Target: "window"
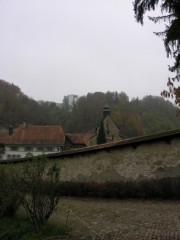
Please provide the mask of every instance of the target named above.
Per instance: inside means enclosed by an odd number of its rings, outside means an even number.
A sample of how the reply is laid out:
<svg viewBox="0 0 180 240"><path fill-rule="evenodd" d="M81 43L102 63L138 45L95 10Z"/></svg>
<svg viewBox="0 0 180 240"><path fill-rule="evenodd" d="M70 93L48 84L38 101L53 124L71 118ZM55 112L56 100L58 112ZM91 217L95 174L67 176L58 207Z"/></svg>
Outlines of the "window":
<svg viewBox="0 0 180 240"><path fill-rule="evenodd" d="M18 151L18 147L14 146L12 146L11 149L11 151Z"/></svg>
<svg viewBox="0 0 180 240"><path fill-rule="evenodd" d="M7 157L9 159L11 159L12 158L10 154L8 154Z"/></svg>
<svg viewBox="0 0 180 240"><path fill-rule="evenodd" d="M0 153L4 153L4 147L0 145Z"/></svg>
<svg viewBox="0 0 180 240"><path fill-rule="evenodd" d="M27 146L26 148L25 146L25 151L31 152L33 149L31 146Z"/></svg>
<svg viewBox="0 0 180 240"><path fill-rule="evenodd" d="M43 152L44 148L43 150L43 147L37 147L37 151L42 152Z"/></svg>
<svg viewBox="0 0 180 240"><path fill-rule="evenodd" d="M50 152L52 152L53 148L52 150L52 147L47 147L47 151Z"/></svg>

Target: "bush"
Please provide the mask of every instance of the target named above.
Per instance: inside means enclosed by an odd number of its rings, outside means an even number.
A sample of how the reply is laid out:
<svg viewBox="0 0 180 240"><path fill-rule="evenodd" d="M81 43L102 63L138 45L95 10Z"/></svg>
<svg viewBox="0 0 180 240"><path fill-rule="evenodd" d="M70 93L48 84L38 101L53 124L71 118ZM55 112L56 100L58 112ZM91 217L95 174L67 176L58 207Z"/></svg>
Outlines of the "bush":
<svg viewBox="0 0 180 240"><path fill-rule="evenodd" d="M86 197L106 198L125 199L180 199L180 177L173 177L175 178L170 178L156 179L140 181L113 182L98 183L94 182L61 182L57 188L57 194L63 196Z"/></svg>
<svg viewBox="0 0 180 240"><path fill-rule="evenodd" d="M14 174L14 169L6 166L4 165L0 165L0 217L13 217L15 214L20 204L20 201L17 187L16 182L16 178Z"/></svg>
<svg viewBox="0 0 180 240"><path fill-rule="evenodd" d="M19 175L19 184L21 195L21 200L23 207L24 207L29 218L38 231L43 225L45 225L49 218L52 214L59 201L59 197L56 192L57 185L59 182L59 169L54 165L49 169L47 159L43 156L34 158L31 162L27 162L22 165L21 171Z"/></svg>

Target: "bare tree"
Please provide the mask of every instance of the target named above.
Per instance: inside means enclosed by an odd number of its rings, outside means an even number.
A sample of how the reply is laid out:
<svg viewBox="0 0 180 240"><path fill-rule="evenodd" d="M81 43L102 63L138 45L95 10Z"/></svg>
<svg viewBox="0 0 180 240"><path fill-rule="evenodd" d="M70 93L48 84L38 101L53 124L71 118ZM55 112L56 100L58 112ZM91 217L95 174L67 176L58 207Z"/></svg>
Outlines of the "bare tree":
<svg viewBox="0 0 180 240"><path fill-rule="evenodd" d="M35 226L37 230L47 222L49 218L52 214L59 201L59 197L57 194L57 188L59 181L59 168L55 164L51 167L48 167L48 162L46 157L42 156L34 158L32 161L23 164L20 175L19 180L20 187L21 191L21 196L22 204L28 216L31 221Z"/></svg>

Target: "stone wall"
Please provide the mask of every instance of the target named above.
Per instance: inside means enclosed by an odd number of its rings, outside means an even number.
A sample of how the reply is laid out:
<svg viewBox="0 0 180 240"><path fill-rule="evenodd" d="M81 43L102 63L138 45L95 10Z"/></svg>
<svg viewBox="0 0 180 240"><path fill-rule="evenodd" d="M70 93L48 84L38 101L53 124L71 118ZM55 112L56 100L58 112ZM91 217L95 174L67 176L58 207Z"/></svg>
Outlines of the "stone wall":
<svg viewBox="0 0 180 240"><path fill-rule="evenodd" d="M61 168L61 181L75 181L79 182L83 181L89 181L104 182L111 181L113 182L129 180L137 180L168 177L176 176L180 176L180 138L175 138L170 141L164 140L146 142L139 144L133 145L129 144L115 148L106 148L100 151L90 152L85 153L81 154L72 154L58 157L49 161L55 161Z"/></svg>
<svg viewBox="0 0 180 240"><path fill-rule="evenodd" d="M173 177L180 176L180 129L174 131L135 138L99 145L63 152L48 155L50 166L55 162L61 169L61 181L91 182L93 181L98 182L114 182L130 180L157 179L167 177ZM18 166L20 164L24 164L25 161L31 160L31 158L24 159L16 159L4 161L0 161L3 164L14 163Z"/></svg>

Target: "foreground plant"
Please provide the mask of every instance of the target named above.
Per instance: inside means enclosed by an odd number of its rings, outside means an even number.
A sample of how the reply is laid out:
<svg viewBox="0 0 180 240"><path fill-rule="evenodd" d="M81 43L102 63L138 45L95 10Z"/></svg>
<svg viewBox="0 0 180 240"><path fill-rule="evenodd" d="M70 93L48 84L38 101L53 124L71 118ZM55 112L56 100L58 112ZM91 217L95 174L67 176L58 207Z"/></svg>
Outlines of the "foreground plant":
<svg viewBox="0 0 180 240"><path fill-rule="evenodd" d="M43 225L45 225L49 218L52 214L57 206L59 200L59 196L57 196L56 192L57 186L59 183L59 168L55 164L51 167L48 167L48 162L46 157L43 156L34 158L32 161L23 164L20 175L19 179L19 183L21 192L21 198L22 204L30 220L38 231Z"/></svg>
<svg viewBox="0 0 180 240"><path fill-rule="evenodd" d="M34 227L27 219L21 218L17 218L13 217L15 218L6 218L0 219L0 239L3 240L43 240L58 239L54 237L57 236L64 236L64 230L63 226L58 226L50 224L47 224L37 232Z"/></svg>
<svg viewBox="0 0 180 240"><path fill-rule="evenodd" d="M19 194L18 192L18 188L15 187L16 183L16 179L14 173L13 168L9 167L5 165L0 165L0 218L9 217L13 217L15 214L20 204Z"/></svg>

